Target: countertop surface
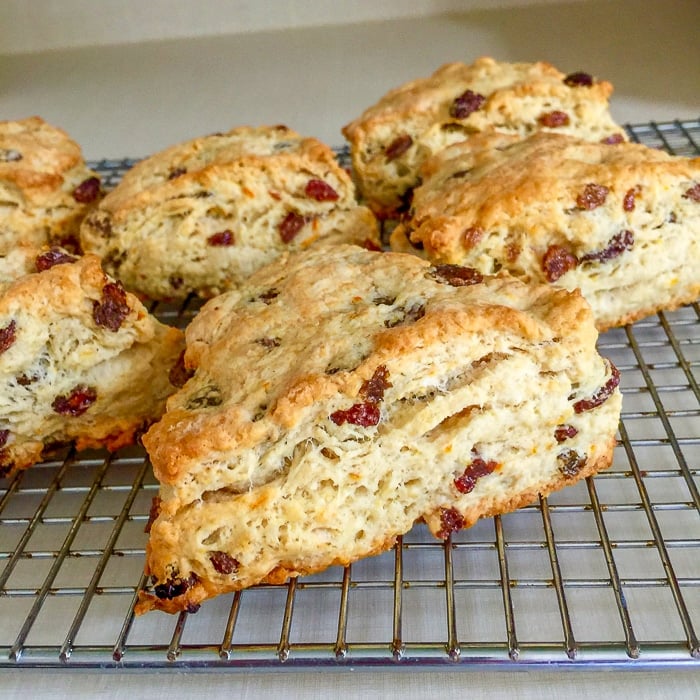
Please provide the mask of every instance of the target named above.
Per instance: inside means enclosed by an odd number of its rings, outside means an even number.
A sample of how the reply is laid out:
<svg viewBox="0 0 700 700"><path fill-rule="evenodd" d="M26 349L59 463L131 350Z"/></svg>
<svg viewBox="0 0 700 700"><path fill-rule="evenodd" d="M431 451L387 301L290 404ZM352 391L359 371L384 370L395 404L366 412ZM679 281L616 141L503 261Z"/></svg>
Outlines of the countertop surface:
<svg viewBox="0 0 700 700"><path fill-rule="evenodd" d="M13 119L37 114L67 130L82 145L87 159L141 157L188 138L245 124L282 123L335 146L342 144L341 128L390 88L415 77L427 75L443 63L456 60L468 62L483 54L514 61L548 60L563 71L586 70L615 84L611 112L620 123L694 119L700 115L700 92L698 83L700 2L616 1L606 2L575 2L360 24L0 56L0 119ZM137 673L49 671L0 671L0 686L3 698L36 697L147 697L152 700L190 696L252 698L268 696L303 697L447 697L590 698L635 696L639 698L698 697L700 667L691 670L635 671L477 671L414 672L366 671L257 673Z"/></svg>

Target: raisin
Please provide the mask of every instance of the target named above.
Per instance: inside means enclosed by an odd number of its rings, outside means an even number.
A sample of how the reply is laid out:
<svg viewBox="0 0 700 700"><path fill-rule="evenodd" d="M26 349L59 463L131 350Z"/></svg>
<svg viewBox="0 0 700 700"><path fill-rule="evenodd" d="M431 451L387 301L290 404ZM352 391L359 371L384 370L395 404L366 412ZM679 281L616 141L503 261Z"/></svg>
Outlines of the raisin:
<svg viewBox="0 0 700 700"><path fill-rule="evenodd" d="M100 195L100 182L99 178L93 176L85 180L74 189L72 195L76 202L86 204L94 201Z"/></svg>
<svg viewBox="0 0 700 700"><path fill-rule="evenodd" d="M159 515L160 509L161 500L159 496L154 496L151 503L148 520L144 528L144 533L150 533L153 524Z"/></svg>
<svg viewBox="0 0 700 700"><path fill-rule="evenodd" d="M184 283L184 279L179 276L173 275L169 277L168 281L170 285L174 290L178 290L182 287Z"/></svg>
<svg viewBox="0 0 700 700"><path fill-rule="evenodd" d="M233 232L227 229L223 231L215 233L207 238L207 244L213 246L229 246L233 245L235 241Z"/></svg>
<svg viewBox="0 0 700 700"><path fill-rule="evenodd" d="M469 249L474 247L480 242L484 235L484 230L480 227L473 226L466 229L463 234L463 238L464 246Z"/></svg>
<svg viewBox="0 0 700 700"><path fill-rule="evenodd" d="M364 249L375 252L381 252L382 248L376 242L369 238L366 238L361 245Z"/></svg>
<svg viewBox="0 0 700 700"><path fill-rule="evenodd" d="M700 182L690 188L683 194L683 198L689 199L696 202L700 202Z"/></svg>
<svg viewBox="0 0 700 700"><path fill-rule="evenodd" d="M3 478L7 476L13 468L15 463L11 459L9 455L9 451L4 449L0 449L0 478Z"/></svg>
<svg viewBox="0 0 700 700"><path fill-rule="evenodd" d="M615 145L624 142L624 136L620 133L615 133L601 140L601 143L608 145Z"/></svg>
<svg viewBox="0 0 700 700"><path fill-rule="evenodd" d="M276 337L263 337L256 340L255 342L261 345L266 348L270 349L275 347L279 347L281 342L280 338Z"/></svg>
<svg viewBox="0 0 700 700"><path fill-rule="evenodd" d="M208 556L213 567L218 573L228 575L236 572L239 566L239 562L224 551L212 551Z"/></svg>
<svg viewBox="0 0 700 700"><path fill-rule="evenodd" d="M38 255L35 261L35 264L37 271L42 272L56 265L76 262L77 258L58 248L51 248L51 249Z"/></svg>
<svg viewBox="0 0 700 700"><path fill-rule="evenodd" d="M154 586L154 594L160 599L171 599L182 595L200 579L193 573L186 579L178 577L169 579L166 583Z"/></svg>
<svg viewBox="0 0 700 700"><path fill-rule="evenodd" d="M460 119L466 118L472 113L480 109L485 101L485 96L468 89L456 98L455 98L450 108L450 115L455 118Z"/></svg>
<svg viewBox="0 0 700 700"><path fill-rule="evenodd" d="M278 230L282 241L285 243L290 243L308 222L307 218L295 212L289 212L278 226Z"/></svg>
<svg viewBox="0 0 700 700"><path fill-rule="evenodd" d="M3 328L0 328L0 354L4 353L7 350L13 345L16 339L16 323L13 319L8 325Z"/></svg>
<svg viewBox="0 0 700 700"><path fill-rule="evenodd" d="M581 455L574 450L568 449L557 455L558 468L564 477L571 478L577 476L581 469L585 466L587 459L586 455Z"/></svg>
<svg viewBox="0 0 700 700"><path fill-rule="evenodd" d="M167 177L168 180L172 180L177 178L183 175L187 172L186 168L182 167L177 167L170 171Z"/></svg>
<svg viewBox="0 0 700 700"><path fill-rule="evenodd" d="M565 112L556 110L539 115L537 120L540 125L545 127L554 128L569 125L570 121L569 115Z"/></svg>
<svg viewBox="0 0 700 700"><path fill-rule="evenodd" d="M268 305L269 305L273 299L280 295L277 289L272 288L261 294L256 298L261 301Z"/></svg>
<svg viewBox="0 0 700 700"><path fill-rule="evenodd" d="M1 429L0 432L0 448L2 448L6 445L8 437L9 437L10 433L9 429Z"/></svg>
<svg viewBox="0 0 700 700"><path fill-rule="evenodd" d="M592 210L605 203L609 190L606 186L589 183L585 187L583 192L577 196L576 202L578 209L588 210Z"/></svg>
<svg viewBox="0 0 700 700"><path fill-rule="evenodd" d="M563 247L556 245L550 245L542 259L542 268L548 282L555 282L567 272L577 266L578 262L577 258Z"/></svg>
<svg viewBox="0 0 700 700"><path fill-rule="evenodd" d="M378 425L380 418L380 410L377 403L368 402L355 404L346 410L340 410L333 412L330 416L331 420L337 425L343 425L345 422L363 427L368 427Z"/></svg>
<svg viewBox="0 0 700 700"><path fill-rule="evenodd" d="M62 415L77 417L86 412L97 399L97 394L94 388L83 385L78 385L73 389L69 395L61 395L56 397L52 403L52 407L55 412Z"/></svg>
<svg viewBox="0 0 700 700"><path fill-rule="evenodd" d="M187 401L186 408L189 410L193 410L201 408L206 408L220 406L223 402L223 398L220 389L214 385L210 385L205 387L196 395Z"/></svg>
<svg viewBox="0 0 700 700"><path fill-rule="evenodd" d="M430 274L435 280L441 283L445 283L455 287L467 286L481 283L483 280L483 275L475 269L452 264L442 264L434 267Z"/></svg>
<svg viewBox="0 0 700 700"><path fill-rule="evenodd" d="M131 309L127 302L126 292L120 282L109 282L102 288L102 298L100 302L96 301L93 302L93 318L96 325L107 328L114 332L118 331Z"/></svg>
<svg viewBox="0 0 700 700"><path fill-rule="evenodd" d="M179 388L183 387L190 378L194 375L194 371L187 368L184 361L185 355L185 351L183 350L169 372L169 382L175 387Z"/></svg>
<svg viewBox="0 0 700 700"><path fill-rule="evenodd" d="M95 213L88 218L87 220L91 227L99 232L100 236L106 239L112 238L113 233L111 221L109 216L103 213Z"/></svg>
<svg viewBox="0 0 700 700"><path fill-rule="evenodd" d="M605 248L599 251L595 251L584 255L579 259L582 261L594 261L605 262L619 256L627 250L631 250L634 244L634 236L632 232L628 230L623 230L611 238Z"/></svg>
<svg viewBox="0 0 700 700"><path fill-rule="evenodd" d="M378 306L381 305L390 306L394 304L396 300L396 297L387 295L381 295L372 299L372 303Z"/></svg>
<svg viewBox="0 0 700 700"><path fill-rule="evenodd" d="M404 324L416 322L425 315L425 309L423 305L417 302L408 308L404 306L397 307L396 312L400 313L399 317L387 319L384 322L385 327L392 328Z"/></svg>
<svg viewBox="0 0 700 700"><path fill-rule="evenodd" d="M8 149L0 148L0 162L15 162L21 160L23 157L21 153L15 149Z"/></svg>
<svg viewBox="0 0 700 700"><path fill-rule="evenodd" d="M454 479L455 488L460 492L466 494L471 492L475 487L478 479L492 473L498 466L497 462L491 460L487 461L477 455L467 467L462 475Z"/></svg>
<svg viewBox="0 0 700 700"><path fill-rule="evenodd" d="M389 380L389 373L385 365L379 365L376 369L371 378L365 381L362 385L359 393L367 402L376 404L382 401L386 389L393 386Z"/></svg>
<svg viewBox="0 0 700 700"><path fill-rule="evenodd" d="M561 424L555 429L554 436L557 442L557 443L561 443L571 438L575 437L578 433L578 429L571 425L567 424Z"/></svg>
<svg viewBox="0 0 700 700"><path fill-rule="evenodd" d="M461 529L465 526L465 521L461 513L454 508L441 508L440 517L441 527L437 534L438 537L442 539L447 539L452 533Z"/></svg>
<svg viewBox="0 0 700 700"><path fill-rule="evenodd" d="M413 144L413 140L411 136L407 134L403 134L392 141L387 147L385 151L385 156L387 161L392 161L403 155Z"/></svg>
<svg viewBox="0 0 700 700"><path fill-rule="evenodd" d="M620 374L618 369L610 362L611 375L604 385L599 388L590 398L582 399L576 402L573 406L575 413L581 413L585 411L593 409L605 402L613 393L620 383Z"/></svg>
<svg viewBox="0 0 700 700"><path fill-rule="evenodd" d="M628 190L624 196L623 201L623 210L629 212L634 210L636 205L636 197L640 191L640 187L635 187Z"/></svg>
<svg viewBox="0 0 700 700"><path fill-rule="evenodd" d="M339 199L339 195L333 187L324 181L319 179L310 179L306 185L305 190L305 195L319 202L326 201L335 201Z"/></svg>
<svg viewBox="0 0 700 700"><path fill-rule="evenodd" d="M23 374L16 377L17 383L21 386L29 386L33 383L38 380L39 377L35 375L30 376Z"/></svg>
<svg viewBox="0 0 700 700"><path fill-rule="evenodd" d="M582 86L583 87L591 87L593 84L593 78L589 73L579 71L568 74L564 79L563 82L570 87Z"/></svg>

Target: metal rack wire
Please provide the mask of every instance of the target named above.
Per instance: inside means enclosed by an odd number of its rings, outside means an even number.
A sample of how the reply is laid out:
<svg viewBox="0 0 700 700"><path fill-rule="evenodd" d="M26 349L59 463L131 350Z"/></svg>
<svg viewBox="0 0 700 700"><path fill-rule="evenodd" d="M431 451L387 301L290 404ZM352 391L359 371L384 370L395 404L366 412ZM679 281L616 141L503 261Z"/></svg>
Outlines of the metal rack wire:
<svg viewBox="0 0 700 700"><path fill-rule="evenodd" d="M132 614L137 591L143 586L144 527L157 486L144 451L136 446L113 454L69 451L0 483L0 668L198 669L202 670L340 668L605 668L700 668L700 397L700 307L696 303L602 335L598 347L621 369L624 404L613 468L511 514L482 521L442 543L417 526L385 554L277 586L261 586L208 601L196 615ZM700 120L628 126L632 139L682 155L700 155ZM183 326L197 311L196 305L175 308L161 305L153 309L166 322ZM114 185L133 160L96 163L109 185Z"/></svg>

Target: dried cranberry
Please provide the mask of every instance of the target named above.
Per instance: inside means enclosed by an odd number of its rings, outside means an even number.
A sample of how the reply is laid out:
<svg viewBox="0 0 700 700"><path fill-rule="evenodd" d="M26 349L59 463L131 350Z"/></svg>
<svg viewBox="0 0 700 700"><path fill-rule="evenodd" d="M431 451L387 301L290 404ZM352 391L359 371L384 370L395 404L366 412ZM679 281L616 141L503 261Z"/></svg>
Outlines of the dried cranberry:
<svg viewBox="0 0 700 700"><path fill-rule="evenodd" d="M228 575L237 571L239 566L239 562L224 551L212 551L208 556L213 567L218 573Z"/></svg>
<svg viewBox="0 0 700 700"><path fill-rule="evenodd" d="M35 261L36 270L40 272L46 270L56 265L76 262L77 258L58 248L51 248L51 249L38 255Z"/></svg>
<svg viewBox="0 0 700 700"><path fill-rule="evenodd" d="M377 252L381 252L382 248L376 242L369 238L366 238L361 245L361 246L367 250Z"/></svg>
<svg viewBox="0 0 700 700"><path fill-rule="evenodd" d="M450 115L455 118L460 119L464 119L474 112L481 108L485 100L485 96L468 89L456 98L455 98L450 108Z"/></svg>
<svg viewBox="0 0 700 700"><path fill-rule="evenodd" d="M92 202L100 195L100 182L99 178L93 176L85 180L74 189L72 194L75 201L85 204Z"/></svg>
<svg viewBox="0 0 700 700"><path fill-rule="evenodd" d="M16 339L16 323L13 319L8 325L3 328L0 328L0 354L4 353L7 350L13 345Z"/></svg>
<svg viewBox="0 0 700 700"><path fill-rule="evenodd" d="M467 286L481 283L483 280L483 276L477 269L451 264L441 264L434 267L430 274L437 281L441 283L445 283L455 287Z"/></svg>
<svg viewBox="0 0 700 700"><path fill-rule="evenodd" d="M183 175L187 172L186 168L182 167L177 167L170 171L167 177L168 180L172 180L177 178Z"/></svg>
<svg viewBox="0 0 700 700"><path fill-rule="evenodd" d="M575 437L578 433L578 429L571 425L567 424L561 424L555 429L554 436L557 442L557 443L561 443L571 438Z"/></svg>
<svg viewBox="0 0 700 700"><path fill-rule="evenodd" d="M557 455L558 468L564 477L569 478L575 477L585 465L587 460L586 455L581 455L574 450L568 449Z"/></svg>
<svg viewBox="0 0 700 700"><path fill-rule="evenodd" d="M295 212L289 212L279 225L278 229L282 240L284 243L288 243L292 241L308 221L307 218Z"/></svg>
<svg viewBox="0 0 700 700"><path fill-rule="evenodd" d="M392 386L389 380L389 373L385 365L379 365L376 369L371 378L365 381L362 385L359 393L367 402L376 404L382 401L386 389Z"/></svg>
<svg viewBox="0 0 700 700"><path fill-rule="evenodd" d="M169 372L169 382L175 387L179 388L183 387L190 378L194 375L194 371L187 368L185 364L185 351L183 350Z"/></svg>
<svg viewBox="0 0 700 700"><path fill-rule="evenodd" d="M574 87L578 86L589 87L593 85L593 78L589 73L579 71L568 74L564 79L564 83L569 86Z"/></svg>
<svg viewBox="0 0 700 700"><path fill-rule="evenodd" d="M333 187L324 181L319 179L310 179L305 188L305 195L320 202L323 201L335 201L339 199L339 196Z"/></svg>
<svg viewBox="0 0 700 700"><path fill-rule="evenodd" d="M95 389L84 385L78 385L73 389L69 395L65 395L57 396L52 403L53 410L58 414L77 417L85 413L96 400L97 396Z"/></svg>
<svg viewBox="0 0 700 700"><path fill-rule="evenodd" d="M233 232L227 229L223 231L215 233L207 238L207 244L213 246L229 246L233 245L235 241Z"/></svg>
<svg viewBox="0 0 700 700"><path fill-rule="evenodd" d="M0 478L3 478L7 476L13 468L15 464L13 460L10 457L9 451L4 449L0 449Z"/></svg>
<svg viewBox="0 0 700 700"><path fill-rule="evenodd" d="M589 210L597 208L605 203L609 190L606 186L589 183L585 187L583 192L577 196L576 202L578 209Z"/></svg>
<svg viewBox="0 0 700 700"><path fill-rule="evenodd" d="M484 235L484 230L480 227L473 226L466 229L463 234L463 238L464 244L466 248L472 248L480 242Z"/></svg>
<svg viewBox="0 0 700 700"><path fill-rule="evenodd" d="M169 579L166 583L154 586L154 594L160 599L171 599L182 595L193 585L198 581L198 577L193 572L189 578L185 579L177 577Z"/></svg>
<svg viewBox="0 0 700 700"><path fill-rule="evenodd" d="M624 252L633 248L634 244L634 236L632 232L628 230L623 230L611 238L605 248L599 251L595 251L581 256L580 261L594 261L605 262L619 256Z"/></svg>
<svg viewBox="0 0 700 700"><path fill-rule="evenodd" d="M159 496L154 496L151 503L148 520L144 529L144 533L150 533L153 524L159 515L160 509L161 500Z"/></svg>
<svg viewBox="0 0 700 700"><path fill-rule="evenodd" d="M337 425L341 425L347 422L348 423L364 427L376 426L380 420L380 409L376 403L366 402L355 404L346 410L340 410L333 412L330 416L331 420Z"/></svg>
<svg viewBox="0 0 700 700"><path fill-rule="evenodd" d="M454 479L454 484L457 490L465 494L469 493L474 489L479 478L492 473L498 466L497 462L491 460L487 461L477 455L472 462L467 467L462 475Z"/></svg>
<svg viewBox="0 0 700 700"><path fill-rule="evenodd" d="M623 201L623 210L629 212L634 210L636 205L636 197L639 193L640 189L639 187L635 187L628 190L624 196Z"/></svg>
<svg viewBox="0 0 700 700"><path fill-rule="evenodd" d="M577 258L563 247L556 245L550 245L542 259L542 266L546 279L550 282L555 282L567 272L577 266L578 262Z"/></svg>
<svg viewBox="0 0 700 700"><path fill-rule="evenodd" d="M611 375L604 385L599 388L590 398L580 400L573 404L574 410L577 414L595 408L605 402L613 393L620 383L620 374L617 368L610 362Z"/></svg>
<svg viewBox="0 0 700 700"><path fill-rule="evenodd" d="M601 143L608 145L615 145L624 142L624 136L618 132L607 137L601 140Z"/></svg>
<svg viewBox="0 0 700 700"><path fill-rule="evenodd" d="M559 110L555 110L540 115L537 120L540 125L545 127L554 128L569 125L570 121L569 115L565 112Z"/></svg>
<svg viewBox="0 0 700 700"><path fill-rule="evenodd" d="M385 151L385 156L387 161L391 161L403 155L413 144L413 140L411 136L407 134L403 134L392 141L387 147Z"/></svg>
<svg viewBox="0 0 700 700"><path fill-rule="evenodd" d="M93 319L97 325L107 328L114 332L118 331L122 323L129 313L131 309L127 302L127 298L126 293L120 282L109 282L102 288L102 298L100 302L96 301L93 302Z"/></svg>
<svg viewBox="0 0 700 700"><path fill-rule="evenodd" d="M3 448L6 444L9 437L10 433L9 429L4 429L0 430L0 448Z"/></svg>
<svg viewBox="0 0 700 700"><path fill-rule="evenodd" d="M686 191L683 196L684 198L689 199L696 202L700 202L700 183L693 186Z"/></svg>
<svg viewBox="0 0 700 700"><path fill-rule="evenodd" d="M452 533L461 529L465 526L465 521L461 513L454 508L441 508L440 518L441 528L436 535L442 539L447 539Z"/></svg>

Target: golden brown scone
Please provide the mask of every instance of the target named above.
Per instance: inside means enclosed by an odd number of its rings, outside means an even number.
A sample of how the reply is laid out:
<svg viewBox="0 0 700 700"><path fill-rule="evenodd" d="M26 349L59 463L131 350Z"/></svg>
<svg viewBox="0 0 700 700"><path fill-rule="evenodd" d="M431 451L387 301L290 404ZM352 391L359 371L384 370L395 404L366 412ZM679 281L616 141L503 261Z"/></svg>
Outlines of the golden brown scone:
<svg viewBox="0 0 700 700"><path fill-rule="evenodd" d="M17 245L32 246L55 244L76 249L80 222L101 196L100 177L86 166L79 145L64 131L47 123L38 116L21 120L0 122L0 255L8 253Z"/></svg>
<svg viewBox="0 0 700 700"><path fill-rule="evenodd" d="M194 376L169 400L166 414L143 438L161 487L146 553L150 588L142 592L137 612L195 610L204 599L261 582L275 583L383 551L420 518L441 538L486 516L511 510L610 465L621 401L617 371L595 351L596 333L589 307L580 295L542 285L529 287L507 275L483 277L470 268L436 266L411 255L371 252L352 245L293 254L257 273L239 289L208 302L187 330L186 369Z"/></svg>
<svg viewBox="0 0 700 700"><path fill-rule="evenodd" d="M590 141L617 141L626 139L624 130L614 122L609 112L609 98L613 89L611 84L581 72L566 75L548 63L509 63L483 57L468 65L456 62L443 65L430 77L414 80L392 90L342 130L350 145L353 169L360 191L373 211L382 218L396 218L408 208L411 191L419 182L419 169L424 160L447 146L480 132L494 130L524 137L538 130L575 134Z"/></svg>
<svg viewBox="0 0 700 700"><path fill-rule="evenodd" d="M338 163L332 150L315 138L305 138L284 126L266 127L240 127L225 133L202 137L169 148L135 165L85 222L80 233L83 249L101 256L106 270L122 281L126 287L155 299L179 299L193 292L205 298L238 287L251 273L278 257L284 251L305 248L313 244L358 243L376 247L379 243L377 222L368 208L358 205L351 177Z"/></svg>
<svg viewBox="0 0 700 700"><path fill-rule="evenodd" d="M415 190L410 216L393 231L390 244L394 250L411 251L437 263L469 265L486 274L502 268L530 283L549 283L568 289L579 288L592 307L599 331L625 324L662 309L672 309L699 298L700 290L700 158L687 159L629 142L612 145L591 143L565 135L538 133L525 140L506 135L482 135L448 148L425 163L422 173L424 183Z"/></svg>
<svg viewBox="0 0 700 700"><path fill-rule="evenodd" d="M125 292L121 285L105 275L96 256L75 257L58 248L45 249L35 258L34 272L0 284L0 476L8 476L41 460L46 449L74 441L78 449L104 447L113 450L130 443L165 410L165 398L175 390L169 379L169 374L184 346L183 332L158 322L133 295Z"/></svg>

